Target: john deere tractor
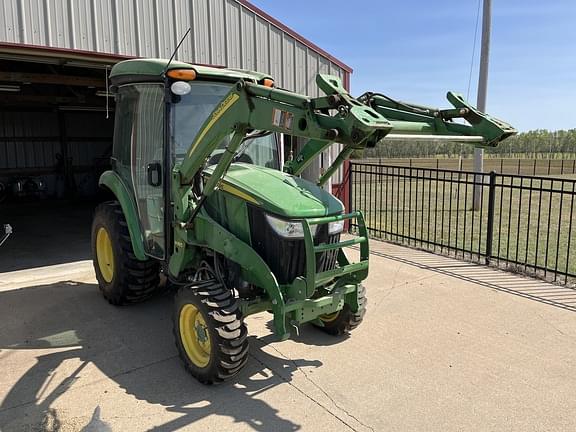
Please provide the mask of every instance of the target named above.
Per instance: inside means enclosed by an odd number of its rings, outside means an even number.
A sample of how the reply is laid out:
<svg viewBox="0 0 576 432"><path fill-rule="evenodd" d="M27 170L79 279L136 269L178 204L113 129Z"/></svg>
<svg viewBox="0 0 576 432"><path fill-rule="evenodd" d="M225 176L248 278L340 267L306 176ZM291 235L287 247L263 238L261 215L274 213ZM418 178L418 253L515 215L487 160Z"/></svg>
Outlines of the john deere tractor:
<svg viewBox="0 0 576 432"><path fill-rule="evenodd" d="M110 79L116 99L116 110L112 168L101 176L99 184L116 198L97 207L92 225L92 244L96 276L103 295L114 306L143 301L159 291L161 274L176 291L174 302L174 332L177 348L188 371L204 384L218 382L236 375L247 361L248 343L245 316L266 311L272 313L274 333L282 340L289 337L291 330L309 321L331 335L342 335L359 326L366 310L366 293L361 284L368 274L368 236L361 211L345 213L343 204L321 187L352 151L374 145L391 132L438 134L448 139L473 137L485 144L494 144L514 132L511 127L469 107L460 97L452 95L455 109L439 111L396 102L381 95L366 94L360 100L350 96L336 76L318 75L317 84L326 96L314 98L275 88L272 77L261 73L230 69L219 69L157 59L140 59L120 62L111 71ZM321 152L335 142L343 146L338 158L316 183L298 177L304 168ZM294 159L280 166L278 133L308 139ZM353 220L358 229L356 237L340 238L346 221ZM360 248L359 261L350 263L343 249L355 245ZM463 117L472 123L468 126L450 121L455 117Z"/></svg>

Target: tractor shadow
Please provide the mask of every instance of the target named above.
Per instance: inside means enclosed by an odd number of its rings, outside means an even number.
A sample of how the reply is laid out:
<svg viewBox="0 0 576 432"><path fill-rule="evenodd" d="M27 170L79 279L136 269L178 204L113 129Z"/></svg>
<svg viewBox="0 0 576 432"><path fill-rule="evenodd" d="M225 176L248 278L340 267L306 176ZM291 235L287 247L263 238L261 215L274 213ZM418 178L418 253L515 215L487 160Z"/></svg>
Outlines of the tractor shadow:
<svg viewBox="0 0 576 432"><path fill-rule="evenodd" d="M138 400L162 406L172 420L148 430L161 431L174 431L191 425L209 416L229 417L237 424L259 431L293 431L301 429L301 425L281 416L278 410L259 396L266 391L290 381L300 367L320 367L322 363L316 360L293 359L272 355L261 348L269 341L250 336L250 357L248 363L234 381L212 386L201 385L184 371L172 339L172 297L169 293L139 305L119 308L111 306L101 297L96 285L68 281L0 293L0 363L6 374L2 379L6 388L0 392L0 430L61 430L68 421L53 405L58 398L78 398L92 406L92 418L84 430L114 431L105 421L106 417L122 420L125 410L114 412L115 397L108 394L109 384L98 385L101 373Z"/></svg>
<svg viewBox="0 0 576 432"><path fill-rule="evenodd" d="M350 335L348 334L336 336L325 333L322 329L317 327L310 323L306 323L301 325L297 334L293 329L289 329L291 333L290 341L293 342L311 346L327 346L338 345L350 337ZM273 334L260 338L260 340L266 343L271 343L275 341L273 321L272 319L265 324L266 329Z"/></svg>

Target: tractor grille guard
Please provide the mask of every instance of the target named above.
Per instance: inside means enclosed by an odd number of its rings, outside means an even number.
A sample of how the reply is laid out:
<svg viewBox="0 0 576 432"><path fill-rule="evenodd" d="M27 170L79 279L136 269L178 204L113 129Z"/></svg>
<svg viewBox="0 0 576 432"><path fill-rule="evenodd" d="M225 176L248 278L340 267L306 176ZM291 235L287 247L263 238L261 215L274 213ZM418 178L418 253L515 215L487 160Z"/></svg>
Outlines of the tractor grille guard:
<svg viewBox="0 0 576 432"><path fill-rule="evenodd" d="M252 246L266 263L274 274L279 284L286 286L292 284L296 278L303 279L306 273L306 260L307 254L304 238L287 239L277 234L269 225L265 218L266 213L254 206L248 206ZM321 272L337 268L338 250L329 250L316 255L316 269ZM314 245L338 243L340 239L340 233L329 234L328 224L319 224L313 240Z"/></svg>
<svg viewBox="0 0 576 432"><path fill-rule="evenodd" d="M368 263L369 253L368 234L362 212L355 211L350 213L338 215L315 218L303 219L304 240L306 252L306 272L305 276L306 284L306 297L311 297L316 289L318 287L326 284L335 278L341 276L347 276L346 279L351 283L358 283L367 277L368 270ZM315 225L327 224L331 222L350 220L355 218L359 235L352 239L331 243L315 245L312 237L310 226ZM338 267L317 273L316 262L316 255L323 252L338 250ZM354 245L360 245L360 261L351 264L347 259L342 249Z"/></svg>

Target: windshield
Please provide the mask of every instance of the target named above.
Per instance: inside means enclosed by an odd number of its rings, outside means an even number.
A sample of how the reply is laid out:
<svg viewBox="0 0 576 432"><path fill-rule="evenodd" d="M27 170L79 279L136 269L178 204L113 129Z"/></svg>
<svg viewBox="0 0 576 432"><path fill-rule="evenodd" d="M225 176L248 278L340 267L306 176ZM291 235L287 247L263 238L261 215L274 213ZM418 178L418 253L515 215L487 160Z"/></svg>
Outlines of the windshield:
<svg viewBox="0 0 576 432"><path fill-rule="evenodd" d="M220 83L194 82L191 86L191 92L182 96L176 96L179 100L173 103L171 114L171 137L174 154L177 162L181 162L202 126L217 105L230 90L232 84ZM247 140L240 147L241 152L236 161L250 163L275 169L279 169L277 140L275 134L264 136ZM208 159L208 166L217 163L224 149L228 145L230 137L226 137Z"/></svg>

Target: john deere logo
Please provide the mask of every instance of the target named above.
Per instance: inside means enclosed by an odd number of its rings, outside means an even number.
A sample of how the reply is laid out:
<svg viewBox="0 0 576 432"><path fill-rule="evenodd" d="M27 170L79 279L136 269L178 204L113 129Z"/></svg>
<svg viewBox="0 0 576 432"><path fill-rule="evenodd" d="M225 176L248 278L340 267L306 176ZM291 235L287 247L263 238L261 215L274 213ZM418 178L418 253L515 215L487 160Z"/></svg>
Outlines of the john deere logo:
<svg viewBox="0 0 576 432"><path fill-rule="evenodd" d="M212 116L212 120L217 120L232 104L236 102L236 100L240 97L235 93L231 93L233 94L228 95L224 100L214 112Z"/></svg>
<svg viewBox="0 0 576 432"><path fill-rule="evenodd" d="M230 93L223 101L213 113L210 120L206 126L205 126L200 134L197 138L193 146L192 145L188 154L190 156L198 145L202 140L207 133L211 128L226 111L240 98L238 94L234 93Z"/></svg>

